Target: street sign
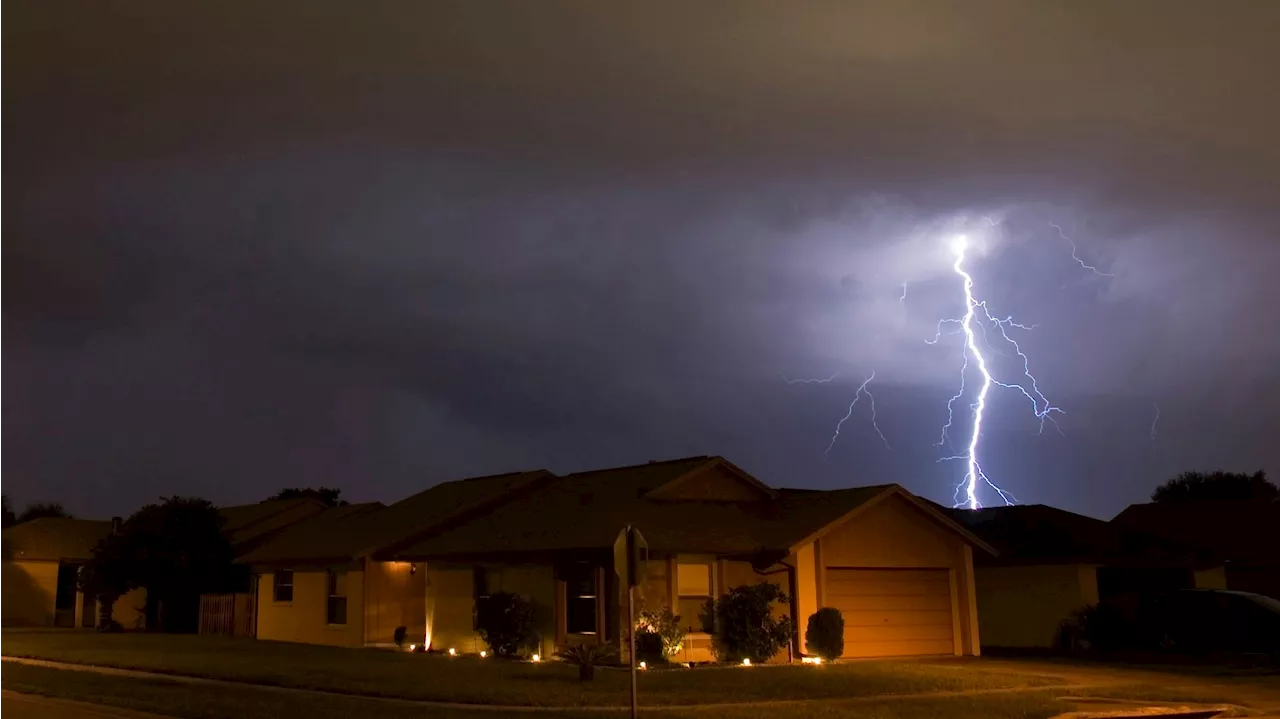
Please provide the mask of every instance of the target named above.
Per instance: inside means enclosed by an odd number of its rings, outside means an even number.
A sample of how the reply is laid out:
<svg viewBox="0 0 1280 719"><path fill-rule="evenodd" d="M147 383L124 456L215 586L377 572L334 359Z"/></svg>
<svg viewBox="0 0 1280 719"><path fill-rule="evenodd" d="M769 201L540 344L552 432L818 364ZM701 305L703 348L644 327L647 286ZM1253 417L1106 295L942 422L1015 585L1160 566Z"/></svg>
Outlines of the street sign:
<svg viewBox="0 0 1280 719"><path fill-rule="evenodd" d="M620 578L625 582L625 586L632 587L641 585L645 580L647 573L648 547L646 542L640 532L631 525L620 531L614 545L614 568Z"/></svg>

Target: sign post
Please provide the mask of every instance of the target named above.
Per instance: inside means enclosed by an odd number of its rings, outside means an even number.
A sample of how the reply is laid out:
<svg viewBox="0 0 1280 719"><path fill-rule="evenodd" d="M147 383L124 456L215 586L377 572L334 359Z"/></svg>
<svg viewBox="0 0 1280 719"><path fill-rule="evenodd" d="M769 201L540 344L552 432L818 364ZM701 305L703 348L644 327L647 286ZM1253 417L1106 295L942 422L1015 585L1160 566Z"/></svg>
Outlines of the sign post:
<svg viewBox="0 0 1280 719"><path fill-rule="evenodd" d="M647 569L648 548L643 536L633 526L629 525L619 533L614 545L614 567L621 581L625 584L627 593L630 685L630 719L637 719L637 668L634 600L635 587L644 582Z"/></svg>

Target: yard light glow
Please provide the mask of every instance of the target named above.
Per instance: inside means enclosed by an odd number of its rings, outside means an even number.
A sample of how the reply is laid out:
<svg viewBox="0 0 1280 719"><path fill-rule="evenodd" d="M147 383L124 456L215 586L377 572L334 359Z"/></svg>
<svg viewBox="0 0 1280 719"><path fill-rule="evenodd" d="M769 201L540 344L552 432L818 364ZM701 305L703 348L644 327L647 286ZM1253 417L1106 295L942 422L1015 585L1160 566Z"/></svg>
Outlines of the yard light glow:
<svg viewBox="0 0 1280 719"><path fill-rule="evenodd" d="M805 664L820 665L822 662L822 658L819 656L814 656L810 657L802 657L802 663Z"/></svg>
<svg viewBox="0 0 1280 719"><path fill-rule="evenodd" d="M534 653L531 657L531 661L537 663L535 662L540 662L541 660L540 654L539 654Z"/></svg>
<svg viewBox="0 0 1280 719"><path fill-rule="evenodd" d="M639 666L639 669L643 670L647 670L647 662L643 661L641 661L638 666Z"/></svg>
<svg viewBox="0 0 1280 719"><path fill-rule="evenodd" d="M456 654L456 649L452 647L448 649L448 655L452 657L457 655Z"/></svg>
<svg viewBox="0 0 1280 719"><path fill-rule="evenodd" d="M412 652L416 651L417 644L410 644L409 647L409 651Z"/></svg>
<svg viewBox="0 0 1280 719"><path fill-rule="evenodd" d="M485 650L481 650L479 653L479 657L481 658L485 658L487 656L487 652Z"/></svg>
<svg viewBox="0 0 1280 719"><path fill-rule="evenodd" d="M751 660L748 658L744 658L742 661L742 665L745 666L751 666Z"/></svg>

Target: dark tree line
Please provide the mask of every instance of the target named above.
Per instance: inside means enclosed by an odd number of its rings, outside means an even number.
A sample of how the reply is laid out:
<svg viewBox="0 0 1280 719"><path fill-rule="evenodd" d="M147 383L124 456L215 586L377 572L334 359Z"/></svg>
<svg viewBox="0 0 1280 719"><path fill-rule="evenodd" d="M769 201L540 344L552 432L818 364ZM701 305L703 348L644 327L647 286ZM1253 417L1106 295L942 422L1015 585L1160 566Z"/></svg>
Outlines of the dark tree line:
<svg viewBox="0 0 1280 719"><path fill-rule="evenodd" d="M1184 472L1160 485L1151 495L1152 502L1165 503L1216 500L1266 499L1274 500L1280 497L1280 488L1268 480L1263 469L1252 474L1217 471L1209 473L1195 472Z"/></svg>

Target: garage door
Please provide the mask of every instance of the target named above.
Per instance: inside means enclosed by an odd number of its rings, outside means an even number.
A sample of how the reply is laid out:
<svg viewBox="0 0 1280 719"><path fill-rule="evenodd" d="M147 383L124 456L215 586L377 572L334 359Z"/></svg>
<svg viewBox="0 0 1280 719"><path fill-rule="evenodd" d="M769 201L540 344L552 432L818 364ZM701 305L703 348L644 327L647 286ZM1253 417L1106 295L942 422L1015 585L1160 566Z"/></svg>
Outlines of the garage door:
<svg viewBox="0 0 1280 719"><path fill-rule="evenodd" d="M844 657L864 657L954 654L953 617L949 572L945 569L875 569L827 568L825 594L826 605L840 610L844 619Z"/></svg>

